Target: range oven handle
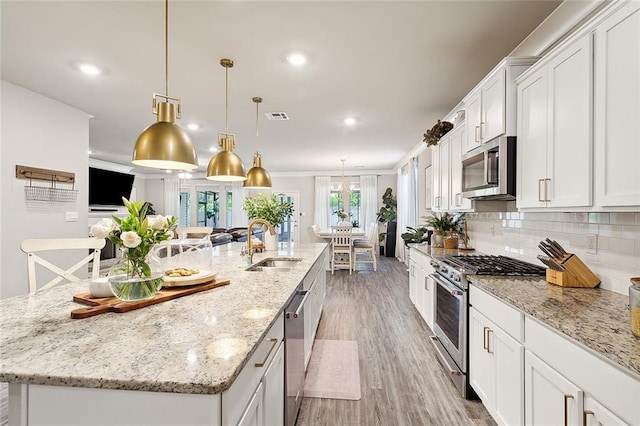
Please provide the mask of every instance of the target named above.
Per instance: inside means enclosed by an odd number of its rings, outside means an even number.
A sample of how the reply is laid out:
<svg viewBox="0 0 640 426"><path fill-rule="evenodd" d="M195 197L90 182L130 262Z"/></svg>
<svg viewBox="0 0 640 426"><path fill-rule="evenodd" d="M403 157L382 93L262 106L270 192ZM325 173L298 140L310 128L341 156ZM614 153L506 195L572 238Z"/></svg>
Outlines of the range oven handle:
<svg viewBox="0 0 640 426"><path fill-rule="evenodd" d="M451 376L455 376L461 374L460 370L456 368L452 368L451 366L445 357L440 353L440 349L436 346L435 345L437 355L443 363ZM436 336L430 336L430 339L434 341L435 342L439 341L438 337Z"/></svg>
<svg viewBox="0 0 640 426"><path fill-rule="evenodd" d="M458 297L463 295L463 292L459 288L444 281L436 274L431 274L430 276L436 283L444 288L449 291L452 296Z"/></svg>
<svg viewBox="0 0 640 426"><path fill-rule="evenodd" d="M286 318L294 318L294 319L298 318L299 314L310 294L310 292L306 290L305 291L301 291L297 293L300 294L304 294L304 296L300 303L294 312L286 312Z"/></svg>

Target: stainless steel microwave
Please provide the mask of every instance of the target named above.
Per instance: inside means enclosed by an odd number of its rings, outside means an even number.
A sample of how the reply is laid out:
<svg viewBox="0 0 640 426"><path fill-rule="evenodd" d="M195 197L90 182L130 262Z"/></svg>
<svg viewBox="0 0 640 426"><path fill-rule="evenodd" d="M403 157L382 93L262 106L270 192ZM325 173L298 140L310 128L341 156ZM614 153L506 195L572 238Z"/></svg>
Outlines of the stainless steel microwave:
<svg viewBox="0 0 640 426"><path fill-rule="evenodd" d="M516 172L516 137L511 136L507 137L500 137L486 143L462 156L462 183L463 197L473 199L514 200L516 194L515 190Z"/></svg>

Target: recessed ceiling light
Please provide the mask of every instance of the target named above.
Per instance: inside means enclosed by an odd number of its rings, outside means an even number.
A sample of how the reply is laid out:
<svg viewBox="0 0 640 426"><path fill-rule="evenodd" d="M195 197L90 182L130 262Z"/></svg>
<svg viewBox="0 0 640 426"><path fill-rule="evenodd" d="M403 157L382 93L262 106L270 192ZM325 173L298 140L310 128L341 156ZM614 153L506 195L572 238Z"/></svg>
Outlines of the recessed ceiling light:
<svg viewBox="0 0 640 426"><path fill-rule="evenodd" d="M79 64L78 67L83 73L93 76L98 75L102 73L102 70L96 66L91 64L85 64L87 63L83 64Z"/></svg>
<svg viewBox="0 0 640 426"><path fill-rule="evenodd" d="M189 123L187 126L188 129L191 130L198 130L200 126L198 124L194 123Z"/></svg>
<svg viewBox="0 0 640 426"><path fill-rule="evenodd" d="M356 121L356 119L352 117L348 117L343 120L343 121L345 125L351 126L355 125Z"/></svg>
<svg viewBox="0 0 640 426"><path fill-rule="evenodd" d="M209 148L209 151L212 152L216 152L218 151L218 147L217 146L213 146Z"/></svg>
<svg viewBox="0 0 640 426"><path fill-rule="evenodd" d="M295 66L301 66L305 64L306 64L307 60L305 56L299 53L292 53L291 55L287 56L287 59L289 63Z"/></svg>

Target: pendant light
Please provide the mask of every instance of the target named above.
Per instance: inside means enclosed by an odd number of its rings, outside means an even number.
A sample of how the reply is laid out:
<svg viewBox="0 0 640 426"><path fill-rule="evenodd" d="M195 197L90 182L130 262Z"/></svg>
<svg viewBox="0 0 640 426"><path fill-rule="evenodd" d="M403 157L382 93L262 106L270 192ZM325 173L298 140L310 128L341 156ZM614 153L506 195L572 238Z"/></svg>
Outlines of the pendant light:
<svg viewBox="0 0 640 426"><path fill-rule="evenodd" d="M165 0L165 95L153 93L152 112L157 115L157 122L147 127L137 139L133 152L132 163L136 165L155 168L193 170L198 168L197 154L188 134L179 126L175 123L177 118L181 118L181 99L168 96L168 0Z"/></svg>
<svg viewBox="0 0 640 426"><path fill-rule="evenodd" d="M209 180L222 181L243 181L247 179L242 161L233 151L235 144L235 134L228 133L228 74L229 68L232 68L234 64L231 59L220 59L220 65L225 68L225 112L226 132L218 132L218 144L221 148L220 152L210 159L207 169L207 174L206 178Z"/></svg>
<svg viewBox="0 0 640 426"><path fill-rule="evenodd" d="M261 156L259 152L259 135L258 131L259 117L259 105L262 101L262 97L253 97L252 100L256 105L256 138L257 146L253 158L253 167L247 172L247 180L244 182L243 187L249 189L267 189L272 187L271 177L267 170L262 167L262 163Z"/></svg>

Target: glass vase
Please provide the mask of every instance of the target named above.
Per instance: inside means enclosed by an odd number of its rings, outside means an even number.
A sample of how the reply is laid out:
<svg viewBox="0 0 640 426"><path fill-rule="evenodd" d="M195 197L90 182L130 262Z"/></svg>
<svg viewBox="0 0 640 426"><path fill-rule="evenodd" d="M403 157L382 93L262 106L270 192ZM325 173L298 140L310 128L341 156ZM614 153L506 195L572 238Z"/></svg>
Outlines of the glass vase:
<svg viewBox="0 0 640 426"><path fill-rule="evenodd" d="M434 248L443 248L444 246L444 234L442 231L438 230L434 230L432 236L432 242L431 246Z"/></svg>
<svg viewBox="0 0 640 426"><path fill-rule="evenodd" d="M130 255L127 251L123 251L123 255L119 262L112 266L109 271L108 276L109 285L114 295L119 299L123 301L137 301L152 298L159 291L163 284L163 280L164 272L162 264L158 257L151 253L147 254L142 260L137 256Z"/></svg>

